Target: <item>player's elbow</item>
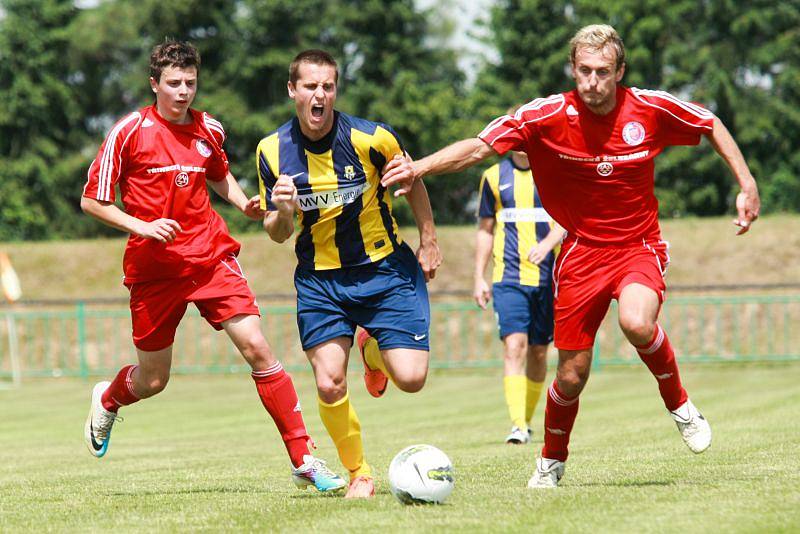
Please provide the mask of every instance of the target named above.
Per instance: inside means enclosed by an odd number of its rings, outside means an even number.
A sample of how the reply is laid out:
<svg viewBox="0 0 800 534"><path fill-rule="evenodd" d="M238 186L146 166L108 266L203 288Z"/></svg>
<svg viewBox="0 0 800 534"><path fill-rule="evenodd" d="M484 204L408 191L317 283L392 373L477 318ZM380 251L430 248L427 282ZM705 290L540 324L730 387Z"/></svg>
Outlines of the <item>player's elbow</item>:
<svg viewBox="0 0 800 534"><path fill-rule="evenodd" d="M288 229L282 227L282 225L273 217L267 216L264 220L263 227L264 229L272 240L278 243L284 243L291 235L293 230L290 226Z"/></svg>
<svg viewBox="0 0 800 534"><path fill-rule="evenodd" d="M83 212L88 215L93 216L96 214L99 205L99 201L88 197L82 196L80 202L80 207Z"/></svg>

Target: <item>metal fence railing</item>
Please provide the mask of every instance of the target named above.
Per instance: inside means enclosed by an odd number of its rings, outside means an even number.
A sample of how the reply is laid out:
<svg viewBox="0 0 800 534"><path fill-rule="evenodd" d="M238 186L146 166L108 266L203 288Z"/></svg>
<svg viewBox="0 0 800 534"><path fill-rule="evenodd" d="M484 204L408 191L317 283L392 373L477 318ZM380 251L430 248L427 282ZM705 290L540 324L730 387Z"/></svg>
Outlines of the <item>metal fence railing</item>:
<svg viewBox="0 0 800 534"><path fill-rule="evenodd" d="M130 336L131 328L129 309L113 304L79 302L72 305L0 310L0 377L11 377L15 358L22 377L111 375L123 364L136 360ZM800 295L749 295L745 296L676 296L665 302L660 321L669 335L680 361L714 362L800 360L800 330L792 327L800 322ZM502 353L493 314L465 301L433 303L431 337L431 367L488 367L501 365ZM240 372L246 369L245 363L225 334L212 330L192 307L181 324L176 338L173 365L174 372ZM295 309L291 306L267 306L262 309L262 327L277 356L288 369L306 369L307 364L299 343L295 321ZM638 362L637 356L616 325L616 305L611 310L599 332L595 348L595 366Z"/></svg>

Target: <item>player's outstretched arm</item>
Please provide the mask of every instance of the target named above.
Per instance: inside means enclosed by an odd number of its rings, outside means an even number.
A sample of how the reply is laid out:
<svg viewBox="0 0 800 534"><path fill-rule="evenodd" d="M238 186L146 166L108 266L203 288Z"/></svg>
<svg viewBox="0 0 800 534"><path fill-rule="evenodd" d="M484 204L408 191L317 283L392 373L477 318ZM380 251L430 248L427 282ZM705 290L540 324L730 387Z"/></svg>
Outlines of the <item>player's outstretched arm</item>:
<svg viewBox="0 0 800 534"><path fill-rule="evenodd" d="M495 150L478 138L472 138L459 141L422 159L413 162L407 159L396 158L387 163L381 182L385 187L398 185L395 196L400 196L409 192L414 182L425 176L458 172L478 163L496 154Z"/></svg>
<svg viewBox="0 0 800 534"><path fill-rule="evenodd" d="M750 171L745 159L735 141L728 130L719 118L714 117L712 132L708 136L709 140L717 153L719 153L733 173L741 189L736 199L737 219L733 221L739 228L737 236L747 232L751 224L758 218L760 207L760 200L756 182Z"/></svg>
<svg viewBox="0 0 800 534"><path fill-rule="evenodd" d="M174 241L177 235L182 229L178 222L172 219L162 218L147 222L141 220L126 213L110 202L101 201L87 197L81 197L81 208L83 212L99 220L107 225L125 232L165 243Z"/></svg>
<svg viewBox="0 0 800 534"><path fill-rule="evenodd" d="M541 263L553 249L557 245L563 240L566 235L566 230L556 223L554 222L550 231L541 242L532 247L528 255L528 260L537 265Z"/></svg>
<svg viewBox="0 0 800 534"><path fill-rule="evenodd" d="M442 255L438 244L430 200L424 183L420 181L414 184L407 196L407 199L412 210L419 233L420 243L416 255L427 281L435 277L436 271L442 262Z"/></svg>
<svg viewBox="0 0 800 534"><path fill-rule="evenodd" d="M219 181L208 180L210 187L221 197L241 211L246 217L256 220L262 220L266 212L260 208L260 197L257 195L248 199L235 178L229 171L223 180Z"/></svg>
<svg viewBox="0 0 800 534"><path fill-rule="evenodd" d="M266 212L263 225L272 240L281 243L285 241L291 236L294 231L294 213L296 208L298 193L292 177L285 175L280 175L275 183L270 200L276 209Z"/></svg>
<svg viewBox="0 0 800 534"><path fill-rule="evenodd" d="M474 279L473 296L477 305L485 310L491 297L491 291L489 286L484 277L485 270L492 252L494 237L495 218L489 217L480 217L476 240Z"/></svg>

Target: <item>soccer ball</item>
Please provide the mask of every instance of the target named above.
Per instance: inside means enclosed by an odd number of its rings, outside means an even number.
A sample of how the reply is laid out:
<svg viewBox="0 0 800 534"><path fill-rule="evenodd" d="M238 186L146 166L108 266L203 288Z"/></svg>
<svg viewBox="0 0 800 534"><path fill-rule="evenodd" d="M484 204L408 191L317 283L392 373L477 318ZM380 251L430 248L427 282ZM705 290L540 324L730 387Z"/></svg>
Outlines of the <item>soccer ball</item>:
<svg viewBox="0 0 800 534"><path fill-rule="evenodd" d="M390 492L403 504L443 503L454 489L454 473L452 464L447 455L437 448L429 445L421 444L407 447L398 453L391 462L389 469Z"/></svg>

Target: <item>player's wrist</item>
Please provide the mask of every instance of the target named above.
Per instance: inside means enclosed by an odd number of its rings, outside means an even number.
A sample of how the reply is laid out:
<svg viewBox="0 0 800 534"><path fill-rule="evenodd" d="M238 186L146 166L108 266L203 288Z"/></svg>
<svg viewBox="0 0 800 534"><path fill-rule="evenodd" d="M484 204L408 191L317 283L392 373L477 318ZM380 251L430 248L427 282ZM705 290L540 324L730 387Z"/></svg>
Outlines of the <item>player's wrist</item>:
<svg viewBox="0 0 800 534"><path fill-rule="evenodd" d="M755 179L750 175L742 180L740 184L740 188L742 192L749 194L758 193L758 188Z"/></svg>

